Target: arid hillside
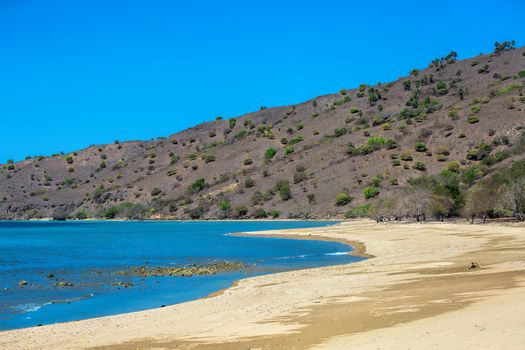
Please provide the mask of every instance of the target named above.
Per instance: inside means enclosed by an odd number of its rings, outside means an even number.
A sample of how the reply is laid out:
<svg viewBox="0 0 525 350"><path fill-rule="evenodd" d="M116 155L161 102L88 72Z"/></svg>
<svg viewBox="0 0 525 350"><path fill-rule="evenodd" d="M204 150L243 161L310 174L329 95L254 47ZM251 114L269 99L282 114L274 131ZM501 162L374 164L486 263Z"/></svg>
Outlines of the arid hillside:
<svg viewBox="0 0 525 350"><path fill-rule="evenodd" d="M402 188L411 188L421 175L435 175L446 169L457 175L457 191L466 191L486 176L507 168L524 157L525 107L525 48L514 49L511 43L496 46L493 53L458 61L454 52L431 62L427 68L412 71L408 76L393 82L342 90L292 106L262 109L230 120L218 119L154 141L134 141L92 146L76 152L45 157L34 156L21 162L2 165L0 172L0 219L115 217L184 219L276 217L287 218L330 218L365 215L370 205ZM453 203L441 203L443 216L459 214L462 198L451 194Z"/></svg>

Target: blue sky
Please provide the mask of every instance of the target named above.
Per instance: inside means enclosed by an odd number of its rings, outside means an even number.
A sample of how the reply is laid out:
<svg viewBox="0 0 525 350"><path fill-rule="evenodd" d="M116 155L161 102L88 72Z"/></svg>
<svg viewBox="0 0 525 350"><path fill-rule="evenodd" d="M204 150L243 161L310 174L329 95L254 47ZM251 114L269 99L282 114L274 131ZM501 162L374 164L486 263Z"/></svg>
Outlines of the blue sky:
<svg viewBox="0 0 525 350"><path fill-rule="evenodd" d="M433 59L454 50L463 58L491 51L494 42L515 39L519 47L525 44L525 33L523 29L524 1L430 1L426 4L419 1L273 1L81 0L0 0L0 116L1 120L0 161L23 159L27 155L46 155L119 140L148 139L167 135L218 116L233 117L267 106L294 104L317 96L366 83L371 84L393 80L415 67L423 68Z"/></svg>

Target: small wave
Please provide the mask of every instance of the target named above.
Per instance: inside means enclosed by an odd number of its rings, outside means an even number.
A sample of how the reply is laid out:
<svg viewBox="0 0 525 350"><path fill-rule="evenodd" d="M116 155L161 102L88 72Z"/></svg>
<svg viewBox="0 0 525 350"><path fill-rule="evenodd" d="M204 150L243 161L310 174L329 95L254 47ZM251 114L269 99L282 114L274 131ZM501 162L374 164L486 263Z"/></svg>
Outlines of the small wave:
<svg viewBox="0 0 525 350"><path fill-rule="evenodd" d="M52 303L51 302L47 302L42 304L30 303L13 306L14 309L21 311L25 313L30 312L34 312L42 308L43 307L48 305Z"/></svg>
<svg viewBox="0 0 525 350"><path fill-rule="evenodd" d="M278 257L274 259L281 260L296 259L300 258L304 258L312 256L315 256L313 255L304 254L302 255L290 256Z"/></svg>
<svg viewBox="0 0 525 350"><path fill-rule="evenodd" d="M346 252L342 252L326 253L325 255L329 256L333 256L346 255L350 253L349 251L344 251Z"/></svg>

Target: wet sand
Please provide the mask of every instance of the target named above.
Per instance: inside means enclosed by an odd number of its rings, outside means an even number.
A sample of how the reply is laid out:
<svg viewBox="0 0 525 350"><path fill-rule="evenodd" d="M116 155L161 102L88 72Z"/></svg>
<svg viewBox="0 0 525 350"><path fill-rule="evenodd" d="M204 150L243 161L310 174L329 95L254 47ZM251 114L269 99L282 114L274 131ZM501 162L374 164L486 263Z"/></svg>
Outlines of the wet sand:
<svg viewBox="0 0 525 350"><path fill-rule="evenodd" d="M408 224L379 224L364 220L344 223L328 227L261 232L257 234L313 239L336 240L352 244L358 248L358 253L370 256L367 260L351 264L279 273L240 280L228 289L207 298L159 309L0 333L0 349L354 349L523 349L525 345L525 226L488 224L478 225L442 223ZM480 266L471 269L472 262Z"/></svg>

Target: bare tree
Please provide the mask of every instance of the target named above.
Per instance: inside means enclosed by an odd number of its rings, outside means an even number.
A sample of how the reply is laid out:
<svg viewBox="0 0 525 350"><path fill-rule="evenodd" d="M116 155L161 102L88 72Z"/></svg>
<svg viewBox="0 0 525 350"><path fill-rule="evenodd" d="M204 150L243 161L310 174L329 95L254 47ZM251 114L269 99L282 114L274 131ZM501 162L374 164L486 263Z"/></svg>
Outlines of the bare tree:
<svg viewBox="0 0 525 350"><path fill-rule="evenodd" d="M376 221L381 221L400 220L404 218L419 221L423 221L425 220L434 213L432 207L433 199L431 191L425 189L415 188L404 188L394 191L373 203L371 210L372 214Z"/></svg>
<svg viewBox="0 0 525 350"><path fill-rule="evenodd" d="M503 186L501 194L501 198L500 202L503 208L510 211L515 219L519 221L525 221L525 177L521 177L510 183Z"/></svg>
<svg viewBox="0 0 525 350"><path fill-rule="evenodd" d="M440 195L433 195L431 203L429 205L429 211L438 221L443 221L445 217L449 215L454 205L454 201L448 196Z"/></svg>
<svg viewBox="0 0 525 350"><path fill-rule="evenodd" d="M432 215L431 210L432 197L432 193L430 190L421 188L409 188L404 190L403 200L402 207L406 213L405 216L409 218L414 219L419 222L420 221L425 221L427 217Z"/></svg>
<svg viewBox="0 0 525 350"><path fill-rule="evenodd" d="M471 223L474 223L475 217L480 217L484 223L491 210L495 209L497 197L493 190L482 185L479 185L472 189L468 194L465 201L465 205L463 209L463 212L466 217L470 218Z"/></svg>

